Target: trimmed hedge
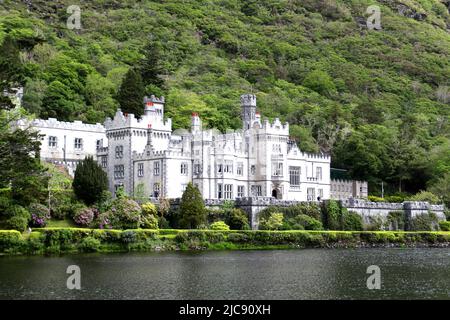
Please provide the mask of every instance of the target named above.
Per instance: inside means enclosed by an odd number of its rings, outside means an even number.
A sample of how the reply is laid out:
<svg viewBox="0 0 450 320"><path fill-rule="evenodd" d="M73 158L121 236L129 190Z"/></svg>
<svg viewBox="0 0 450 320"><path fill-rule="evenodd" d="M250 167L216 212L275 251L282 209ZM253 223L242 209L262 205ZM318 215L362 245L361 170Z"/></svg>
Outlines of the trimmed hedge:
<svg viewBox="0 0 450 320"><path fill-rule="evenodd" d="M0 254L50 254L88 252L109 252L142 251L188 249L247 249L280 248L306 248L376 246L412 246L416 245L437 246L450 246L450 232L428 232L378 231L315 231L295 230L286 231L216 230L148 230L144 229L128 230L85 229L79 228L43 228L24 235L17 231L0 230Z"/></svg>

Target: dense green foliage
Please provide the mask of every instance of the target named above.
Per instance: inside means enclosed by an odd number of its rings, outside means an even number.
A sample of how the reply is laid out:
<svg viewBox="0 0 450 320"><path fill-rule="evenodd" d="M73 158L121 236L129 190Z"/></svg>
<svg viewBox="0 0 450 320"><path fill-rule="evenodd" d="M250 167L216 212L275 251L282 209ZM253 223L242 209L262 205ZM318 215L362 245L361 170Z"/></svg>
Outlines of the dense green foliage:
<svg viewBox="0 0 450 320"><path fill-rule="evenodd" d="M92 205L100 200L104 191L108 190L108 180L107 175L98 163L94 160L92 156L88 156L82 161L78 164L75 173L73 183L72 183L74 192L77 197L88 205Z"/></svg>
<svg viewBox="0 0 450 320"><path fill-rule="evenodd" d="M380 181L385 181L385 193L405 191L413 193L429 188L448 203L450 156L449 108L450 98L450 37L448 33L450 18L448 7L441 0L343 1L290 0L230 1L213 0L207 2L178 0L170 1L96 0L80 3L82 30L68 30L66 8L74 2L62 0L56 5L50 1L38 0L31 2L5 0L0 3L0 74L14 75L9 83L25 83L24 105L28 111L40 117L56 116L62 120L81 120L99 122L114 113L120 101L128 111L127 102L120 98L119 89L126 74L131 70L142 78L144 92L134 98L138 101L145 94L166 95L166 111L176 127L187 127L192 110L200 113L206 125L220 128L240 128L238 96L248 90L257 93L260 111L270 118L277 116L291 123L291 133L303 150L332 152L333 166L349 169L353 178L368 179L372 194L380 195ZM377 4L381 7L381 30L368 30L365 24L367 6Z"/></svg>
<svg viewBox="0 0 450 320"><path fill-rule="evenodd" d="M136 69L131 68L126 74L119 89L117 96L118 101L122 112L127 113L131 113L140 118L143 113L143 97L144 87L140 73Z"/></svg>
<svg viewBox="0 0 450 320"><path fill-rule="evenodd" d="M35 231L26 236L22 235L17 231L8 231L0 230L0 254L51 254L85 252L113 252L136 251L171 250L239 249L280 248L310 248L331 247L386 246L444 246L450 244L450 232L364 232L332 231L240 231L184 230L108 230L72 228L48 228Z"/></svg>
<svg viewBox="0 0 450 320"><path fill-rule="evenodd" d="M179 225L181 228L192 229L198 228L198 227L206 222L206 212L204 202L200 192L192 183L188 183L188 184L182 196L180 204L179 213Z"/></svg>
<svg viewBox="0 0 450 320"><path fill-rule="evenodd" d="M210 225L210 229L213 230L217 230L226 231L230 230L230 227L223 221L219 221L215 222Z"/></svg>

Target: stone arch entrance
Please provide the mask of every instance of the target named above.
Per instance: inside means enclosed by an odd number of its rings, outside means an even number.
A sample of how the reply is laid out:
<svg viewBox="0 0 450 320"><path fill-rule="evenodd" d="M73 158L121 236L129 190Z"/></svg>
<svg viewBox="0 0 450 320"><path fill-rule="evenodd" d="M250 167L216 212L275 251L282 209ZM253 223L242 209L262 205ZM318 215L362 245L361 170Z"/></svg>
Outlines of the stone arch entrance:
<svg viewBox="0 0 450 320"><path fill-rule="evenodd" d="M278 197L278 191L275 189L273 189L272 192L272 197L277 199Z"/></svg>

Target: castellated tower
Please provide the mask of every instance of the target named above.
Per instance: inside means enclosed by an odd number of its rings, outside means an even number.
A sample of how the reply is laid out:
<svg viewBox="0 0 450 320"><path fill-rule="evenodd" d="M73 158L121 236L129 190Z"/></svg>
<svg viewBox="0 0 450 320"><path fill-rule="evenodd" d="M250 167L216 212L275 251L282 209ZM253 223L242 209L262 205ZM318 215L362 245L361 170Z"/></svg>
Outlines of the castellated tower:
<svg viewBox="0 0 450 320"><path fill-rule="evenodd" d="M256 118L256 96L252 94L246 94L241 96L241 106L242 110L241 111L241 115L243 123L243 129L244 131L250 129L251 126L253 122Z"/></svg>

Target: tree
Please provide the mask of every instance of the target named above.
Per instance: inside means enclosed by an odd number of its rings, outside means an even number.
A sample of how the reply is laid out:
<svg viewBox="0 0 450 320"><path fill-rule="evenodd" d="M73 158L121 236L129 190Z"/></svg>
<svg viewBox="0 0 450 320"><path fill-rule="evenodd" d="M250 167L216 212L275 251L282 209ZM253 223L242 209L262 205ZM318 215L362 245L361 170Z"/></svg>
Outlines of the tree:
<svg viewBox="0 0 450 320"><path fill-rule="evenodd" d="M160 77L163 73L163 69L161 65L161 46L158 42L150 41L144 48L144 54L145 56L141 63L140 69L143 82L145 86L151 85L161 89L164 85L164 80Z"/></svg>
<svg viewBox="0 0 450 320"><path fill-rule="evenodd" d="M1 44L0 49L0 108L5 110L13 108L14 105L9 97L3 94L4 92L9 93L12 88L16 86L21 82L22 78L22 65L19 58L19 48L15 41L11 37L7 36Z"/></svg>
<svg viewBox="0 0 450 320"><path fill-rule="evenodd" d="M303 81L303 85L313 90L322 95L329 96L336 91L335 85L332 79L326 72L319 70L314 70L307 75Z"/></svg>
<svg viewBox="0 0 450 320"><path fill-rule="evenodd" d="M119 89L117 96L117 99L120 105L121 109L124 113L131 113L140 118L143 114L144 109L143 104L144 86L142 80L141 74L135 69L131 68L126 74Z"/></svg>
<svg viewBox="0 0 450 320"><path fill-rule="evenodd" d="M94 160L92 156L88 156L77 166L73 182L73 189L75 194L80 200L84 201L87 205L91 205L101 200L103 192L107 190L108 186L108 180L106 174L98 163Z"/></svg>
<svg viewBox="0 0 450 320"><path fill-rule="evenodd" d="M206 212L204 202L200 192L192 183L189 183L186 188L182 196L180 207L180 219L179 223L181 228L191 229L196 228L202 224L206 222Z"/></svg>
<svg viewBox="0 0 450 320"><path fill-rule="evenodd" d="M276 212L272 213L271 213L267 219L261 218L259 225L260 230L280 230L283 225L284 216L283 213Z"/></svg>
<svg viewBox="0 0 450 320"><path fill-rule="evenodd" d="M243 210L235 208L233 208L227 212L226 213L226 222L230 227L231 229L236 230L246 230L250 229L249 224L249 220L247 215Z"/></svg>

